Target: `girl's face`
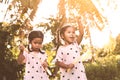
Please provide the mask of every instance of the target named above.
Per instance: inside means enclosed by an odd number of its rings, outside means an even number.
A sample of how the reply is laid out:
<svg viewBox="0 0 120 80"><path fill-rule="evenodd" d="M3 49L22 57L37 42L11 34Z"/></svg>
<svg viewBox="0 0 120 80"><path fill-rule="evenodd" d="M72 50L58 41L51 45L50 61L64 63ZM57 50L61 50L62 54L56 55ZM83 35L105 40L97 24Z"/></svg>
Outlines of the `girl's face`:
<svg viewBox="0 0 120 80"><path fill-rule="evenodd" d="M33 52L34 51L38 51L38 53L41 47L42 49L42 42L43 42L42 38L34 38L31 42Z"/></svg>
<svg viewBox="0 0 120 80"><path fill-rule="evenodd" d="M74 42L76 34L75 36L75 28L73 27L68 27L63 34L62 36L61 34L61 36L65 42L65 44L69 44L73 42Z"/></svg>

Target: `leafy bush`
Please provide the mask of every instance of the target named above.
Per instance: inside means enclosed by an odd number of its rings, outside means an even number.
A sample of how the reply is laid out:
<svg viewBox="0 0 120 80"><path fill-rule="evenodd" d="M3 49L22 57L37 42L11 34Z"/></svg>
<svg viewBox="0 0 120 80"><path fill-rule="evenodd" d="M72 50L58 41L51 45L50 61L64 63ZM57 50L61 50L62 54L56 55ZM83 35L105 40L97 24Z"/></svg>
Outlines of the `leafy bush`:
<svg viewBox="0 0 120 80"><path fill-rule="evenodd" d="M88 77L88 80L119 80L120 78L120 72L118 72L120 69L120 63L118 63L120 60L120 59L117 59L117 57L113 55L114 56L109 56L102 58L99 59L95 62L85 64L87 77Z"/></svg>

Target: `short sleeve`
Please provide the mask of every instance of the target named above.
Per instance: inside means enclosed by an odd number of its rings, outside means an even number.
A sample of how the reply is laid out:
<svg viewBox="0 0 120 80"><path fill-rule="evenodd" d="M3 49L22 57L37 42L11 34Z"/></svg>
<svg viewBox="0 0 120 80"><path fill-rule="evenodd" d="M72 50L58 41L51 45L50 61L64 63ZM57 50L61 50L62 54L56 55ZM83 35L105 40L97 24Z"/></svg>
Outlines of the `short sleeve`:
<svg viewBox="0 0 120 80"><path fill-rule="evenodd" d="M48 56L46 52L47 51L42 50L41 49L42 53L41 52L39 56L41 57L42 61L43 61L47 60Z"/></svg>
<svg viewBox="0 0 120 80"><path fill-rule="evenodd" d="M44 58L43 61L47 60L48 57L46 53L44 53L43 58Z"/></svg>
<svg viewBox="0 0 120 80"><path fill-rule="evenodd" d="M25 58L25 60L23 61L25 64L27 59L28 53L27 51L24 51L23 54Z"/></svg>
<svg viewBox="0 0 120 80"><path fill-rule="evenodd" d="M61 61L62 63L63 57L62 47L59 47L57 51L57 52L55 59L55 63L57 61Z"/></svg>

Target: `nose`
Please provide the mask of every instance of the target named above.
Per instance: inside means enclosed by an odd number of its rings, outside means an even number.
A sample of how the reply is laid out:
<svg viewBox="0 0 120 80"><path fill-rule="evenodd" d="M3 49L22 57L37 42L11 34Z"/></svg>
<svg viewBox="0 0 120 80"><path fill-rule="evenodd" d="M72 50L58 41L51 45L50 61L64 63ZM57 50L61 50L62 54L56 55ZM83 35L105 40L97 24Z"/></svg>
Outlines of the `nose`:
<svg viewBox="0 0 120 80"><path fill-rule="evenodd" d="M75 37L75 34L71 33L71 37Z"/></svg>
<svg viewBox="0 0 120 80"><path fill-rule="evenodd" d="M36 47L42 46L40 44L36 44Z"/></svg>
<svg viewBox="0 0 120 80"><path fill-rule="evenodd" d="M73 37L73 34L70 36Z"/></svg>

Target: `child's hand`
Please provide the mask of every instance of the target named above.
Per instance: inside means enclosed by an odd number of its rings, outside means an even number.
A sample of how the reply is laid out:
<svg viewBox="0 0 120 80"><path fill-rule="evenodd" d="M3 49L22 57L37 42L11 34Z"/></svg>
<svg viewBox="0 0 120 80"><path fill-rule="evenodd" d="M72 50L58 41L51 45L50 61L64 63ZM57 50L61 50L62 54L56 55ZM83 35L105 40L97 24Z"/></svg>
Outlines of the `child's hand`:
<svg viewBox="0 0 120 80"><path fill-rule="evenodd" d="M72 64L66 65L68 66L67 71L68 72L72 69L74 68L74 64L70 63Z"/></svg>
<svg viewBox="0 0 120 80"><path fill-rule="evenodd" d="M74 67L74 63L73 65L72 63L68 65L68 68L71 69Z"/></svg>
<svg viewBox="0 0 120 80"><path fill-rule="evenodd" d="M43 68L49 67L48 66L48 65L46 61L42 63Z"/></svg>
<svg viewBox="0 0 120 80"><path fill-rule="evenodd" d="M52 76L52 74L50 70L49 71L47 61L44 61L42 64L43 67L48 74L48 75Z"/></svg>
<svg viewBox="0 0 120 80"><path fill-rule="evenodd" d="M24 51L25 47L23 44L19 44L21 45L19 47L20 51Z"/></svg>

